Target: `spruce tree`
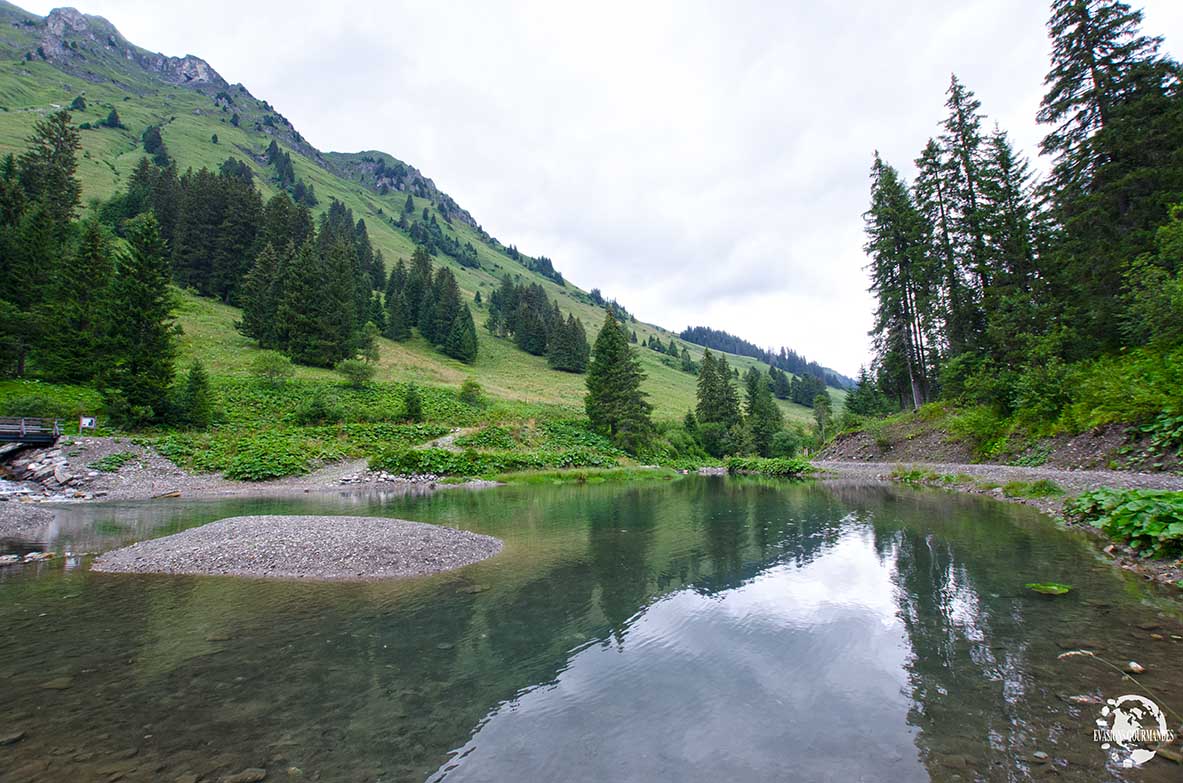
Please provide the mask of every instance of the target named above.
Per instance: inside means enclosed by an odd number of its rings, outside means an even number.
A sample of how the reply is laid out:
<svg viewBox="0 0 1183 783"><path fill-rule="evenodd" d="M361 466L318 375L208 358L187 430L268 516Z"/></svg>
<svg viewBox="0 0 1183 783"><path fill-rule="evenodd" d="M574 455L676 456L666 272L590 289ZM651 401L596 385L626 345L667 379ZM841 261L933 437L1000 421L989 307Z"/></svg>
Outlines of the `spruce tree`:
<svg viewBox="0 0 1183 783"><path fill-rule="evenodd" d="M186 426L198 429L208 428L213 421L214 415L213 395L208 374L200 360L195 360L190 367L183 385L179 391L177 402L177 421Z"/></svg>
<svg viewBox="0 0 1183 783"><path fill-rule="evenodd" d="M69 112L64 110L35 121L33 133L27 140L28 148L18 161L23 190L30 201L40 201L45 205L46 217L52 224L54 234L60 241L64 238L80 202L81 185L76 176L78 151L80 147L80 133L72 124Z"/></svg>
<svg viewBox="0 0 1183 783"><path fill-rule="evenodd" d="M403 290L398 290L387 303L387 323L385 334L389 339L402 342L411 338L413 321L407 299Z"/></svg>
<svg viewBox="0 0 1183 783"><path fill-rule="evenodd" d="M455 316L444 347L444 351L447 355L469 364L474 363L477 357L478 347L478 341L475 327L470 310L467 306L462 306Z"/></svg>
<svg viewBox="0 0 1183 783"><path fill-rule="evenodd" d="M746 399L746 425L751 434L753 448L761 456L767 457L771 455L772 439L783 427L783 416L774 399L769 381L763 373L752 366L745 375Z"/></svg>
<svg viewBox="0 0 1183 783"><path fill-rule="evenodd" d="M1055 158L1054 179L1056 188L1086 189L1103 160L1091 142L1094 135L1112 121L1115 108L1130 88L1129 78L1139 64L1156 61L1162 38L1144 36L1140 30L1143 14L1126 3L1113 0L1053 0L1048 28L1052 43L1052 66L1045 79L1048 90L1042 101L1037 120L1053 127L1041 144L1041 151Z"/></svg>
<svg viewBox="0 0 1183 783"><path fill-rule="evenodd" d="M161 420L168 412L179 330L173 319L174 301L169 286L169 263L154 215L146 214L129 221L126 231L130 249L121 259L112 285L109 354L101 379L109 391L112 407L123 412L123 418L133 424Z"/></svg>
<svg viewBox="0 0 1183 783"><path fill-rule="evenodd" d="M269 243L258 255L251 270L243 280L241 302L243 318L234 325L242 334L254 338L262 348L275 348L283 345L278 314L282 293L282 287L288 261L295 253L294 247L289 244L285 253L280 253Z"/></svg>
<svg viewBox="0 0 1183 783"><path fill-rule="evenodd" d="M652 429L650 418L651 405L646 401L641 385L645 377L638 359L629 346L628 336L609 311L595 343L586 379L588 392L585 399L585 407L593 428L610 436L621 448L633 453L647 441Z"/></svg>
<svg viewBox="0 0 1183 783"><path fill-rule="evenodd" d="M39 354L39 366L46 379L79 384L92 379L103 361L109 290L114 273L114 266L109 242L102 227L97 221L91 220L84 225L79 245L64 257L61 266L56 270L52 296L47 304L47 316Z"/></svg>

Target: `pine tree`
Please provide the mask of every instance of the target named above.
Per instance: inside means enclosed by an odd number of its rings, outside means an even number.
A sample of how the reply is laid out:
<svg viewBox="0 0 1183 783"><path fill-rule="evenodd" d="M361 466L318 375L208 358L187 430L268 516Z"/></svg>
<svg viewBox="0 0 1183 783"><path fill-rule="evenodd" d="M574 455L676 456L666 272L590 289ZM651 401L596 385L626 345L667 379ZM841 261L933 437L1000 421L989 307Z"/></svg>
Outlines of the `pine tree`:
<svg viewBox="0 0 1183 783"><path fill-rule="evenodd" d="M71 383L80 383L92 379L103 361L109 290L114 273L114 266L109 242L100 224L92 219L84 225L78 247L64 256L62 264L56 271L52 295L47 304L46 330L41 339L38 360L41 372L47 379Z"/></svg>
<svg viewBox="0 0 1183 783"><path fill-rule="evenodd" d="M102 374L103 383L111 392L112 407L123 410L129 424L160 420L168 412L179 330L173 319L174 300L169 287L169 263L155 217L147 213L127 223L126 230L131 249L120 260L111 291L110 343L108 363Z"/></svg>
<svg viewBox="0 0 1183 783"><path fill-rule="evenodd" d="M627 335L609 311L595 343L586 381L588 392L584 403L593 428L610 436L622 448L633 453L647 441L652 429L650 418L651 405L646 401L641 385L645 378L638 359L629 346Z"/></svg>
<svg viewBox="0 0 1183 783"><path fill-rule="evenodd" d="M1112 120L1115 108L1130 88L1129 78L1139 65L1156 60L1162 39L1141 35L1142 12L1133 10L1127 3L1110 0L1053 0L1048 28L1052 43L1052 67L1044 80L1049 92L1044 96L1037 118L1040 123L1054 126L1041 144L1041 151L1055 158L1054 178L1056 187L1085 191L1103 160L1090 140Z"/></svg>
<svg viewBox="0 0 1183 783"><path fill-rule="evenodd" d="M258 255L252 268L243 280L241 301L243 318L235 326L242 334L254 338L262 348L275 348L284 345L278 313L283 294L282 288L287 266L295 254L295 248L290 243L284 253L277 252L271 244L267 244Z"/></svg>
<svg viewBox="0 0 1183 783"><path fill-rule="evenodd" d="M752 366L745 375L746 401L746 425L751 434L753 447L760 456L770 456L773 437L783 428L783 416L774 399L769 381L763 373Z"/></svg>
<svg viewBox="0 0 1183 783"><path fill-rule="evenodd" d="M179 391L177 402L177 417L180 423L192 428L201 429L208 428L213 421L214 415L214 402L208 374L200 360L195 360L190 367L185 379L185 383Z"/></svg>
<svg viewBox="0 0 1183 783"><path fill-rule="evenodd" d="M403 290L397 290L392 299L387 299L387 323L385 334L389 339L402 342L411 338L413 321L407 299Z"/></svg>
<svg viewBox="0 0 1183 783"><path fill-rule="evenodd" d="M69 112L64 110L35 121L33 133L27 140L29 148L18 160L21 183L26 197L31 201L42 201L45 206L46 217L53 225L54 235L60 240L64 238L80 202L81 186L76 177L78 151L80 147L79 131L72 125Z"/></svg>
<svg viewBox="0 0 1183 783"><path fill-rule="evenodd" d="M923 273L925 256L924 224L905 185L894 168L882 161L877 152L872 169L872 201L870 210L864 216L867 239L865 249L871 260L872 291L878 298L875 327L876 349L881 359L891 354L899 358L906 374L906 385L915 408L927 401L930 371L926 359L930 354L925 341L932 331L925 322L924 311L916 304L929 298Z"/></svg>
<svg viewBox="0 0 1183 783"><path fill-rule="evenodd" d="M447 355L469 364L474 363L477 357L478 347L478 341L474 322L472 318L471 312L467 306L462 306L455 316L450 328L448 337L443 349Z"/></svg>

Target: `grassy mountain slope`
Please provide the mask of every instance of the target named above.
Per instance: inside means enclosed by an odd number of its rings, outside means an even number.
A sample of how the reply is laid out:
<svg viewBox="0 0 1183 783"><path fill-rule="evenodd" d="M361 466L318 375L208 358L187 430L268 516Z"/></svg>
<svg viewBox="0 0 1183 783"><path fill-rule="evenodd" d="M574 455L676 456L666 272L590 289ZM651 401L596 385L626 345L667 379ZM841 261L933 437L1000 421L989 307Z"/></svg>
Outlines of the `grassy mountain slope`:
<svg viewBox="0 0 1183 783"><path fill-rule="evenodd" d="M74 112L74 123L97 125L115 108L124 128L93 127L82 132L83 151L78 171L85 200L106 199L122 188L144 152L140 139L145 129L156 124L179 169L217 166L231 156L247 162L265 199L277 191L264 152L273 139L291 154L297 176L314 186L322 211L335 197L366 222L372 242L390 261L411 256L415 243L396 223L410 190L423 194L413 197L416 215L426 208L447 234L476 247L480 268L465 268L442 254L434 260L453 269L464 294L470 301L479 290L485 299L507 272L541 284L564 312L581 318L593 339L605 312L574 286L560 285L517 262L448 196L410 166L403 182L384 192L366 172L365 158L399 162L383 153L320 153L274 109L239 85L229 85L198 57L170 58L142 50L126 41L108 21L62 8L43 19L0 1L0 154L21 151L36 119L83 96L87 109ZM584 377L549 370L543 358L531 356L479 329L480 357L473 368L446 358L418 338L403 344L382 340L379 379L454 385L471 375L499 398L581 407ZM217 376L244 373L255 348L232 328L238 311L211 301L186 295L180 315L186 356L200 356ZM646 385L658 418L678 418L694 404L695 377L663 364L661 355L643 348L639 351L648 379ZM672 338L699 358L701 349L652 324L630 323L642 342L654 334L667 345ZM803 420L811 415L807 408L780 401L787 418ZM746 357L728 356L740 372L759 363ZM302 377L324 376L324 371L301 368ZM479 325L485 318L479 307L473 311ZM845 394L830 390L838 406Z"/></svg>

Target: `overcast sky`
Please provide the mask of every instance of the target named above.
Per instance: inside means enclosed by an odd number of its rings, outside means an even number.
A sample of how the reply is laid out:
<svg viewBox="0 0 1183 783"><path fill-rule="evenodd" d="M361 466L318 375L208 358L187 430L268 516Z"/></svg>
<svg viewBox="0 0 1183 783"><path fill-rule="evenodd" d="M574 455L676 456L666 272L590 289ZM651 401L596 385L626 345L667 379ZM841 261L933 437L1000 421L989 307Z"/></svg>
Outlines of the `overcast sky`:
<svg viewBox="0 0 1183 783"><path fill-rule="evenodd" d="M568 278L585 289L598 287L643 319L674 329L705 323L767 346L785 345L849 375L868 359L871 300L866 292L861 215L868 201L867 174L874 149L906 171L943 116L944 90L953 71L979 95L985 112L1033 156L1042 131L1034 122L1049 50L1044 26L1048 3L1037 0L870 0L832 4L812 2L514 2L206 1L184 5L143 0L81 0L81 11L106 16L132 43L170 55L195 54L278 109L317 147L326 150L380 149L420 168L498 238L532 255L548 255ZM1183 2L1148 0L1146 31L1166 37L1166 50L1183 57ZM43 15L57 3L17 2Z"/></svg>

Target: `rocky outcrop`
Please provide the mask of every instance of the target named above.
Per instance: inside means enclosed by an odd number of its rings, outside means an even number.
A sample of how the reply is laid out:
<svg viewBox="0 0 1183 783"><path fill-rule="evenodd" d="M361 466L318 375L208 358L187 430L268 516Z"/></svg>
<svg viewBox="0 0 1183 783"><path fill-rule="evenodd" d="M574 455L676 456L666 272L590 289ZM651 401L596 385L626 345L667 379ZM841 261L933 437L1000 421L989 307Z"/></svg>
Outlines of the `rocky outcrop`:
<svg viewBox="0 0 1183 783"><path fill-rule="evenodd" d="M173 57L145 51L127 41L111 23L101 17L86 15L73 8L60 8L52 10L44 20L40 43L40 53L48 60L60 66L79 67L97 55L113 55L134 64L171 84L182 85L206 85L217 88L224 88L228 86L224 79L205 61L195 56Z"/></svg>

